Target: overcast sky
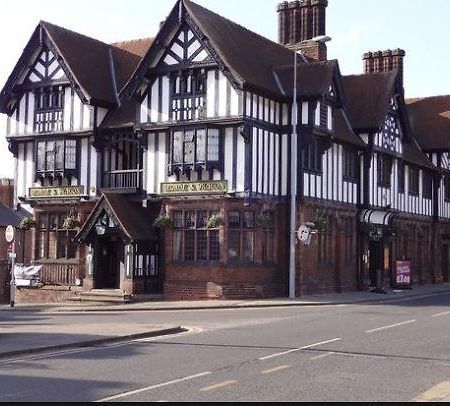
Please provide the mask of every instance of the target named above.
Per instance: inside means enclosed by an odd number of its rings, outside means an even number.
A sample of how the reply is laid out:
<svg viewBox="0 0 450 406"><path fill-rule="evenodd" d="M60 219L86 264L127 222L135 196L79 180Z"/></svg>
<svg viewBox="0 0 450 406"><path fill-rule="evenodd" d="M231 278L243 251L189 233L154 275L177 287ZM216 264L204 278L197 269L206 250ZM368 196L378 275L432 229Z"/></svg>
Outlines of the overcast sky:
<svg viewBox="0 0 450 406"><path fill-rule="evenodd" d="M362 73L362 53L369 51L400 48L406 50L405 69L405 80L406 96L411 97L450 94L450 54L448 42L450 31L448 19L450 15L450 0L329 0L327 15L327 34L333 38L329 44L329 59L338 59L343 74L353 74ZM154 36L162 20L167 16L176 0L1 0L0 47L0 87L4 84L15 65L39 20L49 21L108 43L117 41ZM277 40L277 22L276 7L278 0L195 0L200 4L252 30L273 40ZM0 145L0 177L13 176L12 162L2 133ZM5 129L4 118L0 116L0 129Z"/></svg>

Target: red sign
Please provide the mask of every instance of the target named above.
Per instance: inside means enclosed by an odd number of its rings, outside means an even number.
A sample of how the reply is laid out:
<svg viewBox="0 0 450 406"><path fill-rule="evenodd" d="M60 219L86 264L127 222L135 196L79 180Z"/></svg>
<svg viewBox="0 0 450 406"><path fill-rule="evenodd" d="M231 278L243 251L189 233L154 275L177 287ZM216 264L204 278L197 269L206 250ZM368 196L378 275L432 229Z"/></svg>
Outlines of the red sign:
<svg viewBox="0 0 450 406"><path fill-rule="evenodd" d="M397 261L396 264L396 278L395 278L397 287L398 286L410 286L411 284L411 261Z"/></svg>
<svg viewBox="0 0 450 406"><path fill-rule="evenodd" d="M13 226L10 225L6 228L5 233L5 238L8 243L11 243L14 239L14 231L15 231Z"/></svg>

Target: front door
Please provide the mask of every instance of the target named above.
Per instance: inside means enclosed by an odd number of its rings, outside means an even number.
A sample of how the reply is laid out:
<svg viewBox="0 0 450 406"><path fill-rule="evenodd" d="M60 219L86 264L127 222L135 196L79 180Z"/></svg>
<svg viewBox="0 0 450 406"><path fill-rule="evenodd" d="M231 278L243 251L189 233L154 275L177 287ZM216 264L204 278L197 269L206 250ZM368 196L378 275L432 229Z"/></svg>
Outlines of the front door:
<svg viewBox="0 0 450 406"><path fill-rule="evenodd" d="M449 247L448 245L444 245L442 246L441 257L441 264L442 270L443 282L448 283L449 281Z"/></svg>
<svg viewBox="0 0 450 406"><path fill-rule="evenodd" d="M97 244L97 248L95 276L95 289L116 289L120 288L120 269L118 241L113 239L112 237L99 238Z"/></svg>
<svg viewBox="0 0 450 406"><path fill-rule="evenodd" d="M370 286L376 287L377 281L377 270L383 270L382 253L382 241L370 241L370 254L369 258L370 264Z"/></svg>

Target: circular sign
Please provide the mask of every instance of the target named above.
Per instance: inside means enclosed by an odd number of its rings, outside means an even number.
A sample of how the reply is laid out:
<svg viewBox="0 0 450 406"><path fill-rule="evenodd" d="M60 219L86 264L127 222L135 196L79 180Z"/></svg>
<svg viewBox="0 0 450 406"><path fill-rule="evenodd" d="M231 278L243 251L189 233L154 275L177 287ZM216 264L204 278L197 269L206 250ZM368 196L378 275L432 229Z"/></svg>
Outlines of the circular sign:
<svg viewBox="0 0 450 406"><path fill-rule="evenodd" d="M6 228L5 233L5 237L7 242L10 243L14 240L14 227L10 225Z"/></svg>
<svg viewBox="0 0 450 406"><path fill-rule="evenodd" d="M310 236L310 230L306 225L302 225L297 232L298 238L301 242L307 242Z"/></svg>

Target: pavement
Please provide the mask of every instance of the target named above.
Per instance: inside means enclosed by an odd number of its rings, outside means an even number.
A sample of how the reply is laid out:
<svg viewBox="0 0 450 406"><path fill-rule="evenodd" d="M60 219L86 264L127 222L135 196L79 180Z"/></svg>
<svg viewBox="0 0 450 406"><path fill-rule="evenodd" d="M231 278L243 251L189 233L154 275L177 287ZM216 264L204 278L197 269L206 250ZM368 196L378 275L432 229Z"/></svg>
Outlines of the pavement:
<svg viewBox="0 0 450 406"><path fill-rule="evenodd" d="M144 338L175 334L186 331L182 326L162 326L128 323L65 323L32 323L34 319L50 314L72 314L80 318L83 312L116 312L151 311L169 311L217 309L231 309L275 307L327 306L338 305L371 303L380 304L398 301L404 301L446 293L450 293L450 283L445 284L420 286L405 290L399 290L387 289L385 294L367 292L354 292L310 295L295 299L237 300L195 301L171 302L139 302L126 304L94 305L90 304L36 305L17 305L13 309L7 305L0 305L0 360L8 359L64 350L89 347Z"/></svg>

